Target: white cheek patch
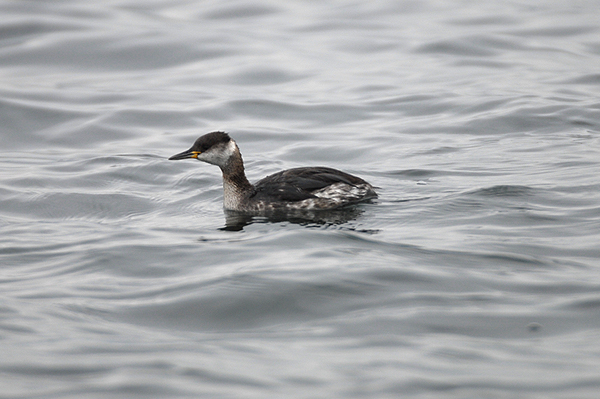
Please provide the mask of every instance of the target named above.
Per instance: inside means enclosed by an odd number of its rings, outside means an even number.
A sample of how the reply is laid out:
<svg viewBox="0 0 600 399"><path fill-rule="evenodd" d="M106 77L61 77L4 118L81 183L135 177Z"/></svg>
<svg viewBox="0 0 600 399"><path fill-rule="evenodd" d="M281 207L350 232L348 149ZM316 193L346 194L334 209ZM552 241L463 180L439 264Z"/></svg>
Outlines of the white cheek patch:
<svg viewBox="0 0 600 399"><path fill-rule="evenodd" d="M226 165L229 159L236 153L237 147L234 141L230 140L226 145L222 145L214 146L207 151L198 155L198 159L205 162L216 165L221 166Z"/></svg>
<svg viewBox="0 0 600 399"><path fill-rule="evenodd" d="M230 156L236 152L237 148L237 147L236 143L232 140L230 140L227 146L227 148Z"/></svg>

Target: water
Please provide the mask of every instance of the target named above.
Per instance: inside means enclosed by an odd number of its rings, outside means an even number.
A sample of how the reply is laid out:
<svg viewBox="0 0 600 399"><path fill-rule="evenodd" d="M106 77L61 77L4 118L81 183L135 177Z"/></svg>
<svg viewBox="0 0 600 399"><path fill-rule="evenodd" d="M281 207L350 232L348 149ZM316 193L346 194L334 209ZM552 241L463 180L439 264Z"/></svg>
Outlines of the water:
<svg viewBox="0 0 600 399"><path fill-rule="evenodd" d="M0 2L0 104L2 148L0 155L0 398L196 398L200 397L373 398L596 398L600 385L600 104L598 98L600 78L600 9L595 1L419 1L323 2L165 1L4 1ZM213 130L228 130L241 147L251 181L291 166L326 165L357 174L380 188L377 202L319 220L234 220L223 213L220 175L216 167L192 161L168 162L167 157L188 148L197 136Z"/></svg>

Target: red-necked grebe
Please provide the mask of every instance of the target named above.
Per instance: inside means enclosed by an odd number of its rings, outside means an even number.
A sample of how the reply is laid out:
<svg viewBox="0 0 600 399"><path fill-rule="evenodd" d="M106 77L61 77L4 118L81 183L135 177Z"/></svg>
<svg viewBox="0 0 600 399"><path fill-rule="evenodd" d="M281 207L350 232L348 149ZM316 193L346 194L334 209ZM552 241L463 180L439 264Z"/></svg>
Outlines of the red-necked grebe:
<svg viewBox="0 0 600 399"><path fill-rule="evenodd" d="M360 178L338 170L326 167L303 167L286 170L267 176L253 185L246 178L242 157L236 142L225 132L212 132L199 137L190 149L169 158L171 160L194 158L220 167L223 177L224 199L224 209L257 214L271 211L302 210L325 210L337 208L378 197L372 185Z"/></svg>

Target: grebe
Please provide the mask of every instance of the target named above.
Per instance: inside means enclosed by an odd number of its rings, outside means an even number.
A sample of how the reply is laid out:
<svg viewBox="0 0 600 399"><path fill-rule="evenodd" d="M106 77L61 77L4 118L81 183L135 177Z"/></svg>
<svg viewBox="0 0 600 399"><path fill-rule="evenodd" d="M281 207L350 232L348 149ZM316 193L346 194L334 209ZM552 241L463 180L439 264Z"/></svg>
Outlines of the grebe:
<svg viewBox="0 0 600 399"><path fill-rule="evenodd" d="M309 210L327 210L337 208L378 197L372 185L360 178L338 170L326 167L303 167L286 170L267 176L253 185L246 178L242 157L236 142L225 132L212 132L199 137L190 149L172 156L168 160L178 160L192 158L219 166L223 174L224 208L228 210L259 214L274 211Z"/></svg>

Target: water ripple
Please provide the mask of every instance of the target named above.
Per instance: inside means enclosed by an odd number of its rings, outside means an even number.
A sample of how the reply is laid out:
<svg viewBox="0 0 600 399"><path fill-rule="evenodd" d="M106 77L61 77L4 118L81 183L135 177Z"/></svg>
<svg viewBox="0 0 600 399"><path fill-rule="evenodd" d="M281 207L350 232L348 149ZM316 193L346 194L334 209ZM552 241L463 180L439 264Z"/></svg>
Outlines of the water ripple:
<svg viewBox="0 0 600 399"><path fill-rule="evenodd" d="M148 3L117 0L105 3L0 1L0 103L2 146L0 157L0 337L3 341L0 380L5 397L361 397L488 397L598 397L600 195L599 190L598 9L594 2L537 2L535 6L512 2L410 2L314 3L155 1ZM328 165L359 175L378 187L379 199L341 213L315 214L313 219L234 217L223 211L220 170L202 163L167 161L199 135L214 130L228 130L241 146L250 181L292 166Z"/></svg>

